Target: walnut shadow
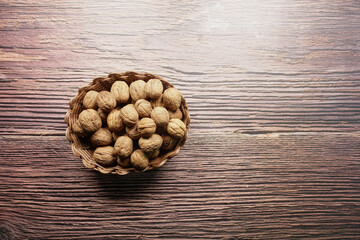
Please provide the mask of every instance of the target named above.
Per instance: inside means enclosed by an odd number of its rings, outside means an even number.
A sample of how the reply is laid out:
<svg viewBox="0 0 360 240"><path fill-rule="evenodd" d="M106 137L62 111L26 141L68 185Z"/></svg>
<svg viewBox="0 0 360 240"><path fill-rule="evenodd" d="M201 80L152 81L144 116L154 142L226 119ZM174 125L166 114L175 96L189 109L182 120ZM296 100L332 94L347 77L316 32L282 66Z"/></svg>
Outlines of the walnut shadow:
<svg viewBox="0 0 360 240"><path fill-rule="evenodd" d="M100 187L99 195L106 198L113 199L129 199L135 197L144 193L148 192L151 187L157 184L160 184L159 176L160 176L162 171L158 169L152 169L151 171L141 172L133 172L126 175L108 174L102 174L98 172L93 172L94 178L98 183Z"/></svg>

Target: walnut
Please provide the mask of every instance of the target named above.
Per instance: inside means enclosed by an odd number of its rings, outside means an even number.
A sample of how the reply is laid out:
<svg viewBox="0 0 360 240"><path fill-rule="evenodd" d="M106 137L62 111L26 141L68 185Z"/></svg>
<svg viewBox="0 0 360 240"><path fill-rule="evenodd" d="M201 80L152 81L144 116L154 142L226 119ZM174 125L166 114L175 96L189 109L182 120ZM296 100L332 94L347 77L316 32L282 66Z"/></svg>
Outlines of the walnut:
<svg viewBox="0 0 360 240"><path fill-rule="evenodd" d="M163 102L166 108L175 111L180 107L181 103L181 98L182 96L180 92L175 88L169 88L165 90L163 96Z"/></svg>
<svg viewBox="0 0 360 240"><path fill-rule="evenodd" d="M155 150L160 148L163 142L163 140L161 136L157 134L153 134L151 137L147 138L145 138L141 137L139 140L139 146L143 152L144 151L146 153L155 151Z"/></svg>
<svg viewBox="0 0 360 240"><path fill-rule="evenodd" d="M178 109L175 111L168 110L169 115L170 119L177 118L181 120L183 116L182 111L179 109Z"/></svg>
<svg viewBox="0 0 360 240"><path fill-rule="evenodd" d="M142 80L138 80L133 82L130 84L130 95L133 101L135 102L139 99L144 99L146 98L146 94L144 90L145 85L146 83Z"/></svg>
<svg viewBox="0 0 360 240"><path fill-rule="evenodd" d="M79 120L78 120L73 124L72 125L72 130L76 135L81 136L86 136L88 134L81 126L79 122Z"/></svg>
<svg viewBox="0 0 360 240"><path fill-rule="evenodd" d="M149 118L143 118L138 122L137 127L138 133L139 133L141 137L149 137L153 134L155 133L156 129L156 125L153 119Z"/></svg>
<svg viewBox="0 0 360 240"><path fill-rule="evenodd" d="M110 146L105 146L107 147L100 147L96 148L93 154L93 158L94 158L96 162L104 166L110 166L116 163L116 156L114 147Z"/></svg>
<svg viewBox="0 0 360 240"><path fill-rule="evenodd" d="M151 99L150 101L152 108L158 107L162 107L164 106L162 98L162 94L159 98L155 99Z"/></svg>
<svg viewBox="0 0 360 240"><path fill-rule="evenodd" d="M122 81L115 81L112 86L110 91L114 96L115 98L118 103L126 103L129 99L130 95L129 94L129 87L126 82Z"/></svg>
<svg viewBox="0 0 360 240"><path fill-rule="evenodd" d="M151 159L153 159L159 156L160 152L160 149L158 149L152 152L148 153L148 157Z"/></svg>
<svg viewBox="0 0 360 240"><path fill-rule="evenodd" d="M131 128L126 126L126 128L125 129L127 134L131 139L136 140L137 140L141 137L137 129L137 123L135 126L131 127Z"/></svg>
<svg viewBox="0 0 360 240"><path fill-rule="evenodd" d="M102 123L101 119L97 112L93 109L89 109L82 111L79 115L79 122L81 126L85 131L90 132L94 132L101 128Z"/></svg>
<svg viewBox="0 0 360 240"><path fill-rule="evenodd" d="M99 108L101 108L104 112L108 112L115 108L116 104L116 100L115 98L110 92L106 91L101 91L98 96L97 99L97 104Z"/></svg>
<svg viewBox="0 0 360 240"><path fill-rule="evenodd" d="M163 134L162 136L163 140L163 145L162 143L161 149L163 149L168 151L173 150L175 145L176 145L177 141L177 139L171 137L171 136Z"/></svg>
<svg viewBox="0 0 360 240"><path fill-rule="evenodd" d="M151 113L152 109L150 102L144 99L141 99L137 100L134 106L138 113L140 117L149 117Z"/></svg>
<svg viewBox="0 0 360 240"><path fill-rule="evenodd" d="M174 137L175 138L180 138L184 137L184 136L186 132L186 125L179 119L175 118L170 120L167 126L167 130L170 136Z"/></svg>
<svg viewBox="0 0 360 240"><path fill-rule="evenodd" d="M92 145L97 146L106 146L112 143L112 141L113 141L111 132L108 129L104 128L100 128L100 129L93 133L93 134L90 139Z"/></svg>
<svg viewBox="0 0 360 240"><path fill-rule="evenodd" d="M140 171L144 170L148 167L149 161L148 157L145 154L142 150L138 149L132 153L130 158L131 164L134 168Z"/></svg>
<svg viewBox="0 0 360 240"><path fill-rule="evenodd" d="M130 127L135 125L138 122L139 116L136 110L133 105L134 104L129 104L125 106L120 110L121 112L121 118L124 123L128 126Z"/></svg>
<svg viewBox="0 0 360 240"><path fill-rule="evenodd" d="M97 107L97 98L99 93L96 91L91 91L87 92L83 100L83 105L85 109L96 109Z"/></svg>
<svg viewBox="0 0 360 240"><path fill-rule="evenodd" d="M152 110L151 114L151 118L153 119L157 126L162 127L166 126L168 124L169 120L169 114L167 110L163 107L156 107Z"/></svg>
<svg viewBox="0 0 360 240"><path fill-rule="evenodd" d="M146 84L144 90L146 94L146 96L152 99L157 99L161 97L163 90L163 86L162 82L158 79L150 79Z"/></svg>
<svg viewBox="0 0 360 240"><path fill-rule="evenodd" d="M100 117L102 121L102 123L103 125L107 123L107 113L102 110L99 108L98 108L97 112Z"/></svg>
<svg viewBox="0 0 360 240"><path fill-rule="evenodd" d="M109 114L107 118L107 124L110 130L114 132L118 132L122 130L123 130L124 126L123 121L122 123L121 112L119 109L113 109Z"/></svg>
<svg viewBox="0 0 360 240"><path fill-rule="evenodd" d="M131 166L130 159L129 157L125 158L122 158L118 156L117 159L118 164L122 167L125 168L130 168Z"/></svg>
<svg viewBox="0 0 360 240"><path fill-rule="evenodd" d="M116 141L114 147L116 152L121 158L125 158L130 156L133 150L133 141L130 137L126 136L120 136Z"/></svg>

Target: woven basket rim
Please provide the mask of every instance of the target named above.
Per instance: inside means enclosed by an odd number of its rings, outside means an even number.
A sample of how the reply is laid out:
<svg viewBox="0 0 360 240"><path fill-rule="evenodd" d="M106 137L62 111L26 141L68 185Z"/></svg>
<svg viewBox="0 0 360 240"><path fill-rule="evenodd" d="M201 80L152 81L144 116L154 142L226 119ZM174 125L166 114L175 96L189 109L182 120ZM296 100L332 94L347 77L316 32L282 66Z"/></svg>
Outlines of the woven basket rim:
<svg viewBox="0 0 360 240"><path fill-rule="evenodd" d="M106 174L110 173L114 174L123 175L127 174L133 171L137 172L137 170L133 168L124 168L119 165L107 167L99 164L92 158L92 150L84 149L80 138L72 130L72 126L78 118L79 114L83 109L82 105L82 101L86 93L91 90L99 91L104 90L109 90L112 84L116 81L125 81L130 85L131 82L138 80L144 80L145 82L153 78L159 79L164 84L164 90L171 87L175 87L171 83L165 80L161 77L150 73L141 73L130 71L121 73L111 73L106 77L97 77L85 87L79 88L78 93L74 98L70 100L68 112L66 114L64 119L68 126L66 132L66 136L71 144L72 151L76 157L77 156L81 158L84 166ZM186 126L185 136L179 140L176 146L173 150L168 152L149 161L149 166L142 171L150 170L161 166L168 160L176 155L184 145L187 139L189 130L190 118L188 107L185 99L182 94L182 99L180 109L183 114L182 120Z"/></svg>

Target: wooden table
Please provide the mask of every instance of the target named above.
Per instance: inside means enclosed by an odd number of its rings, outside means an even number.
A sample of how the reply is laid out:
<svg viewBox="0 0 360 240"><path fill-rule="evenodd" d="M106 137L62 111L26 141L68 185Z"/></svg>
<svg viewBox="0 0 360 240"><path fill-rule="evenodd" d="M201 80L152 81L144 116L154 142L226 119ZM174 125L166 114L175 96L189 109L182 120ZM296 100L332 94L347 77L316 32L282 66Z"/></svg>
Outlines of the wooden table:
<svg viewBox="0 0 360 240"><path fill-rule="evenodd" d="M359 1L284 1L280 0L260 1L163 1L120 1L60 0L50 1L0 0L0 239L280 239L360 239L360 6ZM79 158L74 156L64 135L66 127L63 118L67 110L69 99L76 95L78 88L86 85L95 77L127 70L155 73L172 82L187 99L192 119L189 139L179 154L158 170L124 176L104 175L83 167Z"/></svg>

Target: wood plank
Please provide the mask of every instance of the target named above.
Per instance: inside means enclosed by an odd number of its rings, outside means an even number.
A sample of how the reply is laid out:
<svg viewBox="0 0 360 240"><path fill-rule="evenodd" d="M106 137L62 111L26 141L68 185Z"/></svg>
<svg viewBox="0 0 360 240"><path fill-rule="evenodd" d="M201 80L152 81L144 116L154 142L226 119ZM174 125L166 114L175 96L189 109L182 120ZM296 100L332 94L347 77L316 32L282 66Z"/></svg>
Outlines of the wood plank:
<svg viewBox="0 0 360 240"><path fill-rule="evenodd" d="M282 239L293 237L353 239L360 234L360 170L359 159L360 134L337 134L259 134L255 135L227 133L221 134L200 132L193 130L187 143L178 155L157 170L145 173L123 176L103 175L83 167L80 159L72 155L69 145L64 137L19 137L3 136L0 141L2 147L0 173L2 181L0 188L0 223L3 228L11 229L16 237L36 239L56 239L71 238L76 239L135 238L141 234L141 239L217 239L225 236L229 239L257 238Z"/></svg>

